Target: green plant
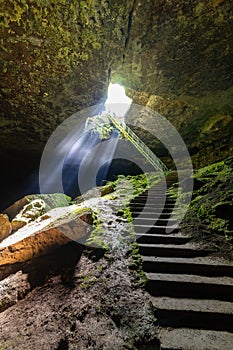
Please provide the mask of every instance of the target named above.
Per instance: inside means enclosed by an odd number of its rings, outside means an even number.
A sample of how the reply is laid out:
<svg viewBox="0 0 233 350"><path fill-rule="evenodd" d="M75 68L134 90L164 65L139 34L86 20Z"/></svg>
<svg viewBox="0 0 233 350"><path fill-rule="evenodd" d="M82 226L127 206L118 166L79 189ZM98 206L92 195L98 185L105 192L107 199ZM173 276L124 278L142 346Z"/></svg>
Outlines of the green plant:
<svg viewBox="0 0 233 350"><path fill-rule="evenodd" d="M145 287L147 280L147 278L142 266L142 259L140 254L139 251L138 243L137 242L133 242L131 245L129 252L129 256L131 260L129 267L133 275L134 283L136 287Z"/></svg>

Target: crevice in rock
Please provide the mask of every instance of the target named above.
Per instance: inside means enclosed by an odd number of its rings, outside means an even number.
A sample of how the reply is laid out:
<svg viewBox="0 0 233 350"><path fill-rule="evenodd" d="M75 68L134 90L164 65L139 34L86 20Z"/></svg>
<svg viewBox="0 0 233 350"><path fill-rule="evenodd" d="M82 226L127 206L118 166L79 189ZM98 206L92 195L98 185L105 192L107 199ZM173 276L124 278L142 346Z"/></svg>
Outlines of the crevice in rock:
<svg viewBox="0 0 233 350"><path fill-rule="evenodd" d="M132 7L129 13L128 20L127 33L125 41L125 45L124 48L126 49L128 47L130 36L131 28L132 26L133 16L135 9L137 0L134 0L132 6ZM123 56L123 63L124 61L124 54Z"/></svg>

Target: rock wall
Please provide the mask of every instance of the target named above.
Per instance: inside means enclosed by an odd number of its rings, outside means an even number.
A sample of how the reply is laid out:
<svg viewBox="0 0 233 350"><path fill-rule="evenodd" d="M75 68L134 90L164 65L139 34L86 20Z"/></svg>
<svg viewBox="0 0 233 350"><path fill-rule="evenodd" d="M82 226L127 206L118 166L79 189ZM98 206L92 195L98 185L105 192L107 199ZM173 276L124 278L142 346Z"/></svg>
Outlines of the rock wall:
<svg viewBox="0 0 233 350"><path fill-rule="evenodd" d="M232 151L232 136L233 124L232 120L233 92L232 84L233 30L233 3L229 0L191 0L187 1L155 0L149 1L129 0L125 1L89 0L82 1L12 0L3 0L1 12L3 20L3 27L0 35L2 52L1 57L2 76L1 81L0 154L2 182L7 181L9 174L13 177L10 183L21 182L25 175L38 166L41 153L50 134L62 121L76 111L99 102L105 98L109 79L124 84L135 103L148 105L168 118L175 126L184 138L191 153L196 167L223 159ZM149 134L147 140L151 148L156 152L157 144ZM12 175L16 166L21 179Z"/></svg>
<svg viewBox="0 0 233 350"><path fill-rule="evenodd" d="M114 74L114 80L130 88L128 92L135 103L146 105L164 115L177 129L184 139L193 157L194 166L199 167L224 158L232 152L233 146L232 132L233 128L233 91L232 87L233 79L232 70L233 44L233 4L229 0L187 1L154 0L145 2L136 2L132 16L129 39L124 54L123 61ZM155 151L157 146L152 137L148 142Z"/></svg>
<svg viewBox="0 0 233 350"><path fill-rule="evenodd" d="M198 96L208 91L225 90L231 87L233 78L231 63L232 59L233 23L232 11L233 7L231 0L188 0L153 0L143 2L137 1L134 8L130 30L130 34L121 70L115 75L126 85L140 91L144 91L150 94L163 95L174 93L176 95L185 94Z"/></svg>
<svg viewBox="0 0 233 350"><path fill-rule="evenodd" d="M0 124L2 128L1 141L1 151L19 149L31 153L36 150L41 151L46 140L57 125L76 111L99 102L106 92L112 62L122 56L127 38L128 19L133 1L118 1L118 3L105 1L68 1L61 0L55 1L32 1L22 0L17 2L4 0L2 5L3 29L1 33L3 78L2 76L1 115Z"/></svg>

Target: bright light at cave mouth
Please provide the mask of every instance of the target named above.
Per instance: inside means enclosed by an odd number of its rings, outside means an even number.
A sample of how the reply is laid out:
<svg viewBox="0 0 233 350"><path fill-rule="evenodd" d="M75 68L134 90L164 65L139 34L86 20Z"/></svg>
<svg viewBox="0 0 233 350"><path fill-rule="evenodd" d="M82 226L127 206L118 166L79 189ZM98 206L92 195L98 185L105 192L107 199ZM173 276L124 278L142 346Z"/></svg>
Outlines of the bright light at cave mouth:
<svg viewBox="0 0 233 350"><path fill-rule="evenodd" d="M105 112L117 117L121 117L124 118L124 117L128 111L133 100L126 96L124 87L118 84L114 84L110 83L108 90L108 97L106 101L105 102Z"/></svg>

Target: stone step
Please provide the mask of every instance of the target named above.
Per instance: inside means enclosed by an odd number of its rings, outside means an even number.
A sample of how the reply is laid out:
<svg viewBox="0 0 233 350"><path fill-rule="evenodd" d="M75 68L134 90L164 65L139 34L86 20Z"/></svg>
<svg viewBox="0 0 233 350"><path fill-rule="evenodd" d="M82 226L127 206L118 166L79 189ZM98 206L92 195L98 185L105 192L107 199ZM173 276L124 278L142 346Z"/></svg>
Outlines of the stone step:
<svg viewBox="0 0 233 350"><path fill-rule="evenodd" d="M174 199L174 197L170 197L168 193L164 192L144 192L137 197L135 198L141 198L146 200L148 198L156 199L160 199L163 198L161 199L167 198L172 199L170 198Z"/></svg>
<svg viewBox="0 0 233 350"><path fill-rule="evenodd" d="M140 205L149 204L155 206L161 207L162 205L163 207L165 203L167 207L168 206L174 206L175 202L176 201L165 201L167 200L161 201L156 200L152 201L147 200L149 201L148 202L144 201L141 198L141 200L137 198L134 199L134 200L130 202L130 205L137 204L142 204Z"/></svg>
<svg viewBox="0 0 233 350"><path fill-rule="evenodd" d="M170 208L165 208L161 207L161 208L146 207L140 206L141 207L130 208L130 210L132 214L140 212L140 214L141 214L143 210L143 214L146 214L150 212L150 214L152 210L153 211L156 213L160 212L162 216L164 214L169 214L170 217L173 212L173 215L176 211L176 209Z"/></svg>
<svg viewBox="0 0 233 350"><path fill-rule="evenodd" d="M227 301L233 301L233 279L229 277L207 277L195 275L177 274L166 274L150 273L146 273L148 280L146 286L147 290L151 295L156 296L166 296L180 298L208 299L213 299Z"/></svg>
<svg viewBox="0 0 233 350"><path fill-rule="evenodd" d="M161 188L157 189L154 189L146 190L139 195L147 195L148 193L150 194L154 194L152 195L157 194L164 195L164 194L169 196L170 195L166 188Z"/></svg>
<svg viewBox="0 0 233 350"><path fill-rule="evenodd" d="M155 309L155 314L160 327L178 327L195 328L211 330L225 331L232 332L233 330L233 304L226 301L204 299L200 300L186 298L178 299L180 298L156 297L152 297L152 302Z"/></svg>
<svg viewBox="0 0 233 350"><path fill-rule="evenodd" d="M171 233L179 232L179 230L178 228L174 228L170 226L164 226L158 225L160 226L155 225L151 226L152 225L134 225L134 227L135 233L139 233L142 234L147 232L148 233L153 233L158 234L162 233L166 234L166 232L168 229L170 234Z"/></svg>
<svg viewBox="0 0 233 350"><path fill-rule="evenodd" d="M146 193L146 195L143 193L136 197L138 200L138 198L140 199L144 199L146 201L147 199L151 199L155 200L163 198L162 199L168 198L166 199L171 199L171 197L168 197L167 194L163 193L165 194L151 194L151 192L148 196Z"/></svg>
<svg viewBox="0 0 233 350"><path fill-rule="evenodd" d="M158 217L162 219L163 217L163 219L170 218L171 214L172 213L160 213L155 211L151 211L149 212L143 212L143 217L148 218ZM136 217L142 213L139 211L134 211L132 214L133 217Z"/></svg>
<svg viewBox="0 0 233 350"><path fill-rule="evenodd" d="M229 265L225 262L219 262L217 263L207 256L208 257L199 257L190 259L177 257L179 258L160 257L142 256L143 264L143 270L146 272L162 273L185 274L189 274L207 276L226 276L233 277L233 266ZM166 238L169 240L170 235Z"/></svg>
<svg viewBox="0 0 233 350"><path fill-rule="evenodd" d="M184 328L179 328L175 329L171 328L161 328L159 332L159 337L161 345L161 350L232 350L233 338L233 334L231 333L218 331Z"/></svg>
<svg viewBox="0 0 233 350"><path fill-rule="evenodd" d="M163 206L164 202L166 204L173 204L177 201L176 200L169 198L151 198L147 198L149 199L137 197L135 199L131 201L131 204L139 203L140 204L162 204Z"/></svg>
<svg viewBox="0 0 233 350"><path fill-rule="evenodd" d="M143 192L138 195L138 197L145 196L149 195L148 194L148 193L152 195L153 195L153 196L158 194L158 195L162 196L167 195L165 196L170 196L169 192L165 190L166 191L160 190L147 190Z"/></svg>
<svg viewBox="0 0 233 350"><path fill-rule="evenodd" d="M146 234L145 235L137 234L136 234L136 240L140 243L160 244L174 244L181 245L186 243L190 241L191 238L187 237L187 236L167 235Z"/></svg>
<svg viewBox="0 0 233 350"><path fill-rule="evenodd" d="M171 204L162 205L157 203L154 204L150 203L151 204L147 203L146 205L143 205L143 203L139 203L135 202L130 204L130 208L140 207L145 208L143 207L149 208L156 209L160 209L162 208L167 209L180 208L177 205Z"/></svg>
<svg viewBox="0 0 233 350"><path fill-rule="evenodd" d="M148 209L148 208L153 210L152 211L156 210L157 208L161 213L161 210L166 209L174 209L172 208L178 209L179 207L173 204L159 203L148 202L146 203L135 202L130 204L130 208L134 208L141 207Z"/></svg>
<svg viewBox="0 0 233 350"><path fill-rule="evenodd" d="M152 295L151 299L152 303L156 310L160 310L183 311L187 311L212 313L212 314L216 313L232 315L233 317L233 303L227 301L223 301L207 299L201 299L201 300L186 298L180 298L158 297L153 297ZM233 326L233 322L231 326Z"/></svg>
<svg viewBox="0 0 233 350"><path fill-rule="evenodd" d="M210 251L202 249L198 249L191 244L187 243L187 244L177 246L176 244L172 245L173 244L155 244L143 243L139 243L138 245L140 254L144 256L170 257L183 257L190 258L194 257L207 256L210 252Z"/></svg>
<svg viewBox="0 0 233 350"><path fill-rule="evenodd" d="M166 225L171 226L176 225L177 221L176 219L168 218L162 218L162 219L158 217L150 218L144 217L144 214L142 217L134 219L134 225L150 225L156 224L156 226L168 226Z"/></svg>

